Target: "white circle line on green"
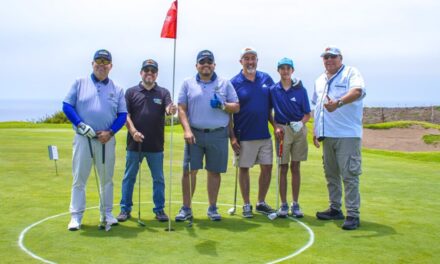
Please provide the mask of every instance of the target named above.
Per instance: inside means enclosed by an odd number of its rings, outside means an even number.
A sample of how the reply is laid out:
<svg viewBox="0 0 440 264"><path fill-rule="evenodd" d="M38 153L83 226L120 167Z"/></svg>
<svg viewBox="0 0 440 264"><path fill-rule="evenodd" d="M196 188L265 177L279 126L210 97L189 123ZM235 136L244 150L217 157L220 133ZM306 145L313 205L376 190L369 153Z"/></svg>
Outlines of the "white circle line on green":
<svg viewBox="0 0 440 264"><path fill-rule="evenodd" d="M70 214L70 212L65 212L59 214L47 217L32 224L23 229L19 236L18 243L20 249L33 258L40 261L44 263L56 264L57 263L43 258L37 255L30 250L25 247L24 243L24 239L26 234L29 230L42 223L51 219ZM307 243L299 249L287 256L268 262L268 264L278 263L294 257L300 254L306 250L313 245L314 241L314 233L312 229L304 223L293 217L287 217L296 222L304 228L309 234L309 239ZM198 202L194 201L191 203L198 204L209 204L204 202ZM231 204L226 204L218 203L218 205L225 206L234 206ZM84 209L86 210L95 209L99 206L95 206ZM181 201L172 201L172 203L181 203ZM114 206L118 206L120 204L114 204ZM144 203L153 203L151 202L141 202Z"/></svg>

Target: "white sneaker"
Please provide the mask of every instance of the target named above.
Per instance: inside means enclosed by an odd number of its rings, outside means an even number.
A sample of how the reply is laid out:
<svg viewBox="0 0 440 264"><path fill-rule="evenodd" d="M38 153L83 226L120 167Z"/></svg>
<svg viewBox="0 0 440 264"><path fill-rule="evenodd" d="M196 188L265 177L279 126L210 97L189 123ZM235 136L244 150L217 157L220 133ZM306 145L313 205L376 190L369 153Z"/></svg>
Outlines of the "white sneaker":
<svg viewBox="0 0 440 264"><path fill-rule="evenodd" d="M105 219L107 223L107 224L112 225L116 225L118 224L118 220L114 217L113 216L111 213L106 213ZM102 217L100 218L101 222L103 221Z"/></svg>
<svg viewBox="0 0 440 264"><path fill-rule="evenodd" d="M76 231L80 229L81 225L81 217L79 216L72 216L70 221L68 225L68 230L72 231Z"/></svg>

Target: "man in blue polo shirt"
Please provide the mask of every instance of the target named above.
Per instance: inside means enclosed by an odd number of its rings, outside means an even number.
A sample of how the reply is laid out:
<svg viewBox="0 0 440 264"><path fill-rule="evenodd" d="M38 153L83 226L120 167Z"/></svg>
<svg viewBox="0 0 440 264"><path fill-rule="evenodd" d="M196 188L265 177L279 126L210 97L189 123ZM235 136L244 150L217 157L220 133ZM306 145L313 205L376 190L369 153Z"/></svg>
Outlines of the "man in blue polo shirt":
<svg viewBox="0 0 440 264"><path fill-rule="evenodd" d="M307 160L308 148L306 123L309 121L311 112L307 92L299 79L291 77L294 71L294 65L292 60L288 58L283 58L278 63L278 71L282 80L270 88L271 99L275 114L274 118L276 126L275 132L278 142L283 139L283 146L280 167L280 173L279 190L282 203L278 211L279 217L287 217L289 210L286 197L287 189L287 174L289 161L291 162L290 166L292 179L292 197L291 212L292 216L299 218L304 216L298 202L300 187L300 162Z"/></svg>
<svg viewBox="0 0 440 264"><path fill-rule="evenodd" d="M117 218L122 223L132 216L131 215L133 190L139 168L140 159L146 158L153 180L153 199L155 207L153 208L157 221L168 221L168 216L164 213L165 199L165 187L163 171L163 162L165 114L170 115L176 113L176 108L172 102L170 94L168 90L157 85L156 81L158 74L158 65L156 61L150 59L143 61L140 73L142 81L137 85L127 90L125 96L127 105L128 113L126 125L128 129L127 138L127 144L126 167L124 177L122 183L122 197L120 203L121 211Z"/></svg>
<svg viewBox="0 0 440 264"><path fill-rule="evenodd" d="M85 197L85 189L92 165L91 150L93 154L100 179L100 196L102 200L100 205L101 221L108 225L119 223L112 215L113 197L113 177L115 158L115 135L125 123L127 112L123 89L115 84L108 76L112 66L112 56L108 50L98 50L95 54L92 64L93 72L89 77L79 79L75 81L63 102L63 111L71 122L76 133L73 144L73 162L72 166L73 174L72 194L70 206L71 220L67 228L72 231L80 229L82 219L86 204Z"/></svg>
<svg viewBox="0 0 440 264"><path fill-rule="evenodd" d="M250 184L249 169L255 164L260 164L260 169L258 199L256 206L256 211L266 214L272 213L273 209L264 201L270 185L273 156L273 148L271 138L268 127L268 122L274 123L271 112L269 89L274 83L271 77L266 73L256 70L258 61L257 52L252 48L244 48L241 53L240 62L242 66L240 73L231 79L232 83L240 101L240 112L233 115L233 125L230 126L230 138L232 147L236 153L240 155L239 164L239 180L242 197L244 201L243 212L243 216L247 218L253 217L252 208L249 197L250 189ZM238 143L238 135L241 139Z"/></svg>
<svg viewBox="0 0 440 264"><path fill-rule="evenodd" d="M314 145L319 148L322 141L323 147L323 162L329 197L330 204L327 210L315 213L319 220L338 220L345 219L341 209L342 191L345 193L345 204L347 215L341 229L350 230L357 229L360 224L359 213L360 204L359 177L362 173L361 166L361 143L362 133L363 99L366 94L364 81L359 71L355 67L343 65L341 51L337 47L331 46L325 48L321 55L325 69L324 73L316 79L312 103L316 105L314 113ZM342 190L342 182L344 186Z"/></svg>
<svg viewBox="0 0 440 264"><path fill-rule="evenodd" d="M229 114L238 112L240 107L238 103L238 99L234 89L230 81L217 76L215 72L215 62L213 53L208 50L203 50L198 53L196 63L196 67L198 74L194 77L186 79L182 85L179 95L178 102L178 112L181 123L184 130L185 147L184 160L184 169L182 181L183 205L175 219L178 221L184 221L192 218L191 201L196 185L196 175L199 169L203 169L203 158L205 155L205 168L208 173L207 186L208 190L209 206L207 214L210 219L214 221L220 221L222 216L218 213L216 204L221 180L220 173L224 173L227 169L228 153L228 132Z"/></svg>

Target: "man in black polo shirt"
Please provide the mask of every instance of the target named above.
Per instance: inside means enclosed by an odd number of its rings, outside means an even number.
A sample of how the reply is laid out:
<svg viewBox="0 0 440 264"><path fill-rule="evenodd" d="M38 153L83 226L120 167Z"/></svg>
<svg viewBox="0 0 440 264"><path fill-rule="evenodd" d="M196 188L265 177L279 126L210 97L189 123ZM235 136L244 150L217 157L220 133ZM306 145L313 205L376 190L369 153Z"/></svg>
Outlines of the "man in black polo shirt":
<svg viewBox="0 0 440 264"><path fill-rule="evenodd" d="M165 113L168 115L176 113L176 107L173 103L169 91L157 85L156 81L158 73L158 65L156 61L149 59L143 62L140 73L142 80L139 84L127 90L125 95L128 113L126 125L128 129L127 138L127 146L126 165L125 174L122 183L122 197L120 203L121 211L118 217L118 221L123 222L131 217L133 189L136 181L136 176L139 169L139 159L146 158L153 180L153 199L155 206L152 211L156 214L156 219L160 221L168 221L168 216L164 213L165 197L164 193L165 189L163 169L163 162ZM139 147L141 148L140 154Z"/></svg>

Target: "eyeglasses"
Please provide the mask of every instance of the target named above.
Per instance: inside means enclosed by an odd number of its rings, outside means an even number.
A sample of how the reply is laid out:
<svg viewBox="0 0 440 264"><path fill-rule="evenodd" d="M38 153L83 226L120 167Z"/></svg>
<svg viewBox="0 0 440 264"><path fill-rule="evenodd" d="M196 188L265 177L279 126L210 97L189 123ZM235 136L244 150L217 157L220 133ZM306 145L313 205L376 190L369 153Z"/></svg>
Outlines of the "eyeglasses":
<svg viewBox="0 0 440 264"><path fill-rule="evenodd" d="M99 65L107 65L111 64L111 61L105 59L99 58L97 59L95 59L94 62Z"/></svg>
<svg viewBox="0 0 440 264"><path fill-rule="evenodd" d="M147 73L150 72L154 74L155 74L159 71L155 68L153 67L147 67L143 69L143 72Z"/></svg>
<svg viewBox="0 0 440 264"><path fill-rule="evenodd" d="M322 57L326 60L328 60L329 58L334 59L338 57L338 55L331 54L327 54Z"/></svg>
<svg viewBox="0 0 440 264"><path fill-rule="evenodd" d="M204 59L198 62L200 65L209 64L209 65L213 64L213 61L209 59Z"/></svg>

